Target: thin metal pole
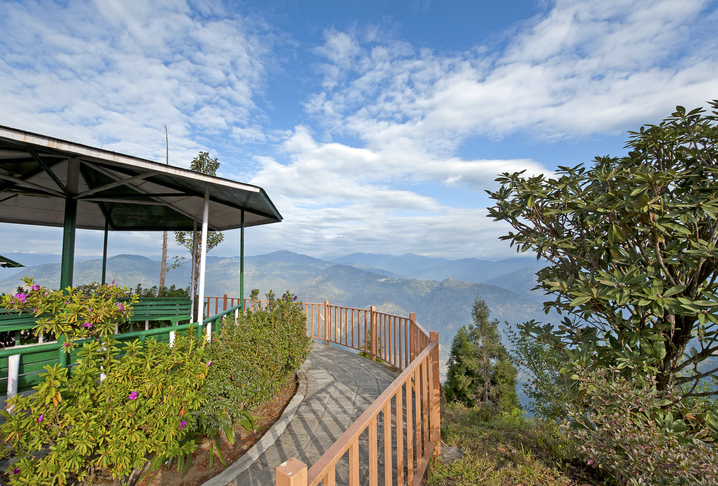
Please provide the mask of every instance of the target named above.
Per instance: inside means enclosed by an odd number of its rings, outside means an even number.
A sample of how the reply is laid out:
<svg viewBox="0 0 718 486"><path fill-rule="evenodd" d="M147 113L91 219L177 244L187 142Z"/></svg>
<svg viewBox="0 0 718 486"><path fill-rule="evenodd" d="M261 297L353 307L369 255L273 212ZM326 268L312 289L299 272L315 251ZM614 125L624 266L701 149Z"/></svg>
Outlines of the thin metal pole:
<svg viewBox="0 0 718 486"><path fill-rule="evenodd" d="M106 218L105 224L104 235L103 258L102 268L101 283L104 286L106 282L106 273L107 259L108 237L109 222Z"/></svg>
<svg viewBox="0 0 718 486"><path fill-rule="evenodd" d="M244 243L245 213L243 209L241 212L241 219L240 242L240 300L242 307L242 311L244 311Z"/></svg>
<svg viewBox="0 0 718 486"><path fill-rule="evenodd" d="M193 220L192 244L192 248L191 253L192 257L191 264L191 286L190 290L191 304L191 310L190 314L192 318L194 317L196 288L195 276L196 256L196 242L197 222Z"/></svg>
<svg viewBox="0 0 718 486"><path fill-rule="evenodd" d="M209 184L206 182L205 187L203 215L201 241L200 272L199 293L198 306L199 324L202 325L204 318L204 299L205 293L206 271L207 236L208 232L209 193ZM211 324L209 324L207 330L207 341L211 340Z"/></svg>

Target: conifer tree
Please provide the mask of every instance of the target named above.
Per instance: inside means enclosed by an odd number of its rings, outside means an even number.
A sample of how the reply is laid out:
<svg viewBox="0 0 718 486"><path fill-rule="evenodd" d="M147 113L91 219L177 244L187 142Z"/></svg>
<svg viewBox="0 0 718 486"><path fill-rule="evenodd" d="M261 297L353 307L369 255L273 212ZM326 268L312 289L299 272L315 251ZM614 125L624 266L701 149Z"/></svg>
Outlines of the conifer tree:
<svg viewBox="0 0 718 486"><path fill-rule="evenodd" d="M509 355L501 341L497 319L490 320L490 310L483 300L477 296L472 309L473 324L460 327L454 338L449 359L448 379L445 388L447 400L461 402L469 406L484 404L491 404L502 410L509 411L519 405L515 389L517 381L517 370L509 359Z"/></svg>

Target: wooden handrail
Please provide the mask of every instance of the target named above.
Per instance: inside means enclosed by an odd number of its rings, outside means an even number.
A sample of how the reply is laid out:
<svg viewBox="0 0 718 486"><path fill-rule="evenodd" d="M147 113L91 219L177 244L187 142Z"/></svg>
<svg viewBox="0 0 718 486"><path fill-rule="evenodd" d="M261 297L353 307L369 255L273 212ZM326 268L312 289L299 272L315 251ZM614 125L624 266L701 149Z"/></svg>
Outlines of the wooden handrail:
<svg viewBox="0 0 718 486"><path fill-rule="evenodd" d="M440 452L440 393L438 332L429 333L417 323L415 314L410 314L409 318L379 312L373 307L362 309L332 305L325 303L304 303L308 337L330 343L337 344L366 353L374 360L380 359L404 370L395 380L326 452L310 469L295 457L276 467L275 485L280 486L335 486L336 463L347 453L348 458L350 486L359 486L359 436L368 429L369 449L369 486L378 486L378 416L383 416L384 484L419 485L432 454ZM395 441L397 446L393 448L392 421L396 422Z"/></svg>
<svg viewBox="0 0 718 486"><path fill-rule="evenodd" d="M356 455L359 437L367 428L371 426L369 441L371 462L373 454L376 461L376 427L379 414L384 412L385 484L392 484L392 459L389 455L391 451L391 403L394 399L397 421L397 462L404 451L404 441L398 425L400 412L403 394L406 400L406 427L407 465L410 484L418 484L428 464L428 460L434 450L440 451L439 397L438 382L431 379L435 367L438 372L438 333L436 339L415 359L352 425L343 434L308 471L306 485L315 486L326 480L330 484L329 478L334 475L335 465L348 450L353 449L350 453ZM412 419L412 402L420 414ZM413 450L413 436L424 441L416 440L416 451ZM402 476L403 468L397 468L397 475ZM370 484L376 484L375 478L372 473ZM370 462L370 471L377 472ZM350 471L350 485L354 473ZM396 482L403 484L399 477Z"/></svg>
<svg viewBox="0 0 718 486"><path fill-rule="evenodd" d="M307 335L316 340L323 341L325 345L336 344L365 353L373 360L379 359L399 369L405 369L429 343L430 339L429 333L417 323L415 314L410 314L408 318L380 312L374 308L364 309L334 305L326 301L322 303L303 303L306 319ZM205 303L209 309L217 313L222 312L220 304L237 305L240 299L225 296L219 297L205 297ZM244 310L251 306L251 299L244 299ZM267 300L258 300L259 306L266 306Z"/></svg>

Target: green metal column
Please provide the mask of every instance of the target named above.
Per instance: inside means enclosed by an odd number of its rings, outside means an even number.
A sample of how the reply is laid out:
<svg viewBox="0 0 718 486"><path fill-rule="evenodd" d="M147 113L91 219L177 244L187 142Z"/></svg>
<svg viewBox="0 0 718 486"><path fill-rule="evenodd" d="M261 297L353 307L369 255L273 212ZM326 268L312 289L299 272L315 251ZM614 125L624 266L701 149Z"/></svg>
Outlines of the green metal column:
<svg viewBox="0 0 718 486"><path fill-rule="evenodd" d="M80 164L75 158L68 161L66 188L67 196L65 200L65 207L62 254L61 267L60 290L64 291L68 287L72 287L74 260L75 240L77 212L77 201L73 196L78 192Z"/></svg>
<svg viewBox="0 0 718 486"><path fill-rule="evenodd" d="M77 212L77 201L73 198L66 198L65 203L65 211L63 237L61 268L60 289L64 290L68 287L72 287L73 277L74 256Z"/></svg>
<svg viewBox="0 0 718 486"><path fill-rule="evenodd" d="M106 270L107 258L108 236L109 222L106 218L104 234L103 258L102 268L101 283L103 286L106 282Z"/></svg>
<svg viewBox="0 0 718 486"><path fill-rule="evenodd" d="M245 214L243 209L241 213L240 245L240 302L242 306L242 311L244 311L244 234Z"/></svg>
<svg viewBox="0 0 718 486"><path fill-rule="evenodd" d="M60 290L64 291L68 288L72 287L73 281L75 238L76 232L77 210L77 200L72 196L78 192L79 173L80 165L78 160L68 160L67 185L66 183L68 196L65 200L65 209L63 235L63 241L61 265ZM58 352L58 361L61 366L67 367L69 363L69 353L65 353L61 348ZM64 343L62 336L58 336L58 343Z"/></svg>

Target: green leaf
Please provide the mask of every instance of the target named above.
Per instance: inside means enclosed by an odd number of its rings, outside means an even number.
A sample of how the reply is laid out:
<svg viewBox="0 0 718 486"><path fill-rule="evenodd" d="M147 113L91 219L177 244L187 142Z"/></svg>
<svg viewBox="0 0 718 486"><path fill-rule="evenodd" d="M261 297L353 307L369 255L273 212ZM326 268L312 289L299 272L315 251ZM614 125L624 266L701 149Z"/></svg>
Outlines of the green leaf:
<svg viewBox="0 0 718 486"><path fill-rule="evenodd" d="M590 301L592 297L590 296L582 296L580 297L573 299L569 305L572 307L575 307L584 304L589 301Z"/></svg>

